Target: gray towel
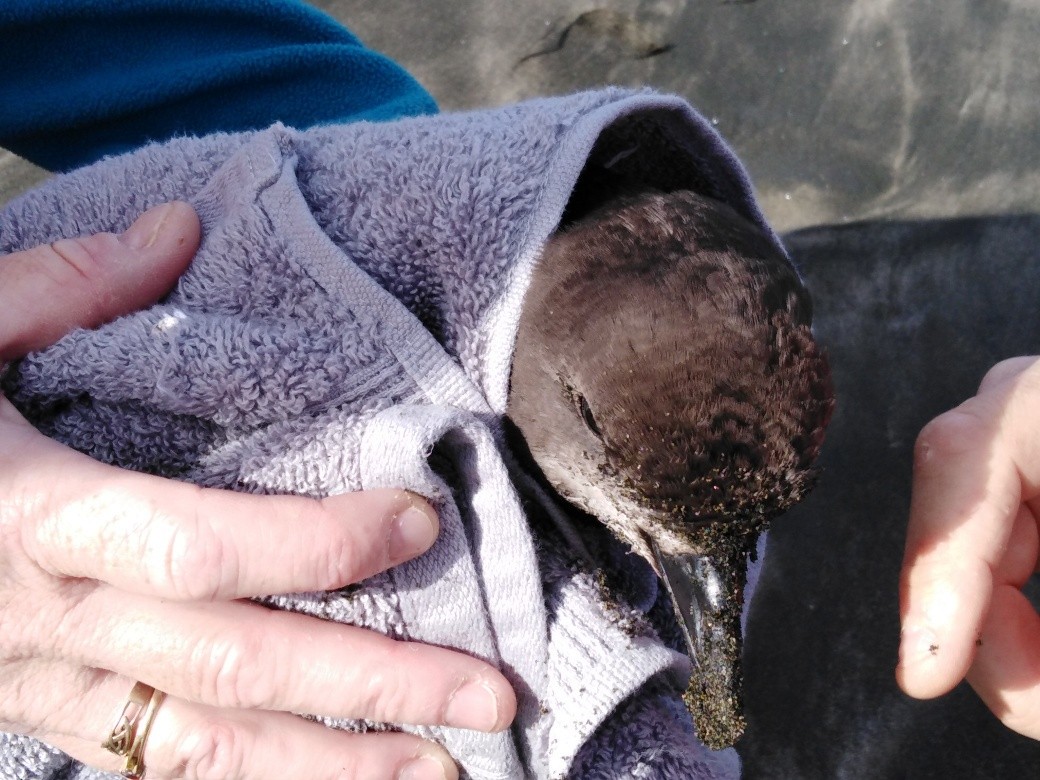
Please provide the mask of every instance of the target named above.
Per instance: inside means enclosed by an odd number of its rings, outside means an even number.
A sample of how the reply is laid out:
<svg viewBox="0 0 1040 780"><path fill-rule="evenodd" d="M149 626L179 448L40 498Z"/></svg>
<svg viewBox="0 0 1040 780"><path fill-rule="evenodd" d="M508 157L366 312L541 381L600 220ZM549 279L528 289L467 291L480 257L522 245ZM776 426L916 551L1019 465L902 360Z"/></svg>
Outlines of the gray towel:
<svg viewBox="0 0 1040 780"><path fill-rule="evenodd" d="M596 529L578 528L597 563L567 550L566 516L517 468L503 447L500 421L506 405L512 348L526 283L582 169L590 160L666 188L685 187L722 199L766 229L742 167L711 127L680 98L609 89L486 111L295 131L278 125L262 132L176 139L61 176L12 203L0 215L0 253L79 234L124 229L146 208L174 198L187 199L198 209L204 229L202 248L175 290L164 302L93 331L75 331L53 347L24 360L6 377L5 392L44 433L106 462L205 485L262 493L289 492L318 496L393 485L429 496L441 516L441 537L420 559L340 592L271 597L270 605L373 628L390 636L460 648L505 669L520 694L520 712L513 730L494 735L439 728L415 730L443 743L471 778L728 778L740 775L735 751L710 752L699 743L679 698L690 672L650 568ZM9 778L103 777L32 739L0 736L0 777ZM359 730L372 724L330 723Z"/></svg>

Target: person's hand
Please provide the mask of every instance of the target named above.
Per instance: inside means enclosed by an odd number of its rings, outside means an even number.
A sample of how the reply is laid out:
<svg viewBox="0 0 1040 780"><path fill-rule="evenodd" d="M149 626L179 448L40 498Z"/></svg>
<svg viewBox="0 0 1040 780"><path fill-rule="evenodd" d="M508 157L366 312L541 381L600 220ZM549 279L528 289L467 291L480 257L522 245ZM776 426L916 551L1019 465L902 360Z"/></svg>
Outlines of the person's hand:
<svg viewBox="0 0 1040 780"><path fill-rule="evenodd" d="M118 772L123 761L102 748L137 679L168 694L156 714L144 757L149 778L457 778L457 768L441 747L404 733L353 734L333 730L289 713L303 713L411 724L440 724L491 731L506 728L515 714L515 695L502 675L484 662L446 649L394 641L369 631L264 608L242 599L252 596L339 588L425 552L438 534L437 518L429 505L404 491L370 491L317 500L295 497L259 497L197 487L108 467L40 435L0 396L0 730L36 736L92 766ZM185 268L199 244L199 221L188 204L174 203L148 211L125 233L73 239L0 258L0 360L10 360L50 344L75 326L91 327L159 299Z"/></svg>
<svg viewBox="0 0 1040 780"><path fill-rule="evenodd" d="M1009 727L1032 738L1040 738L1040 618L1020 590L1038 565L1038 521L1040 517L1040 357L1026 357L1001 362L986 375L976 396L927 424L917 441L909 528L901 581L902 632L897 680L905 692L921 699L944 694L965 677L989 708Z"/></svg>

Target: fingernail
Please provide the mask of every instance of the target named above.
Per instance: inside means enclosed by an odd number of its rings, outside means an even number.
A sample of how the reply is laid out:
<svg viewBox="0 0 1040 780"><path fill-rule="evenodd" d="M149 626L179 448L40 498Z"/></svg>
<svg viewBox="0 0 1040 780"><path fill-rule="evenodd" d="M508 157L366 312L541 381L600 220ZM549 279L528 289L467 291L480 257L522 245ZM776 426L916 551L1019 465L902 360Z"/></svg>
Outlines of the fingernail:
<svg viewBox="0 0 1040 780"><path fill-rule="evenodd" d="M397 780L446 780L448 774L442 762L431 756L422 756L407 763L400 769L396 776Z"/></svg>
<svg viewBox="0 0 1040 780"><path fill-rule="evenodd" d="M933 630L916 627L902 631L899 650L899 665L905 668L936 658L941 651L938 638Z"/></svg>
<svg viewBox="0 0 1040 780"><path fill-rule="evenodd" d="M478 680L465 683L453 692L449 699L445 712L445 724L454 727L475 729L482 731L491 731L497 726L499 719L499 702L496 693L484 682Z"/></svg>
<svg viewBox="0 0 1040 780"><path fill-rule="evenodd" d="M124 233L121 240L133 249L141 250L149 248L156 242L162 229L174 207L174 203L167 203L150 209L143 213Z"/></svg>
<svg viewBox="0 0 1040 780"><path fill-rule="evenodd" d="M437 526L433 518L426 511L414 506L405 510L393 520L390 532L389 547L389 558L396 563L411 559L430 548L435 540L437 533Z"/></svg>

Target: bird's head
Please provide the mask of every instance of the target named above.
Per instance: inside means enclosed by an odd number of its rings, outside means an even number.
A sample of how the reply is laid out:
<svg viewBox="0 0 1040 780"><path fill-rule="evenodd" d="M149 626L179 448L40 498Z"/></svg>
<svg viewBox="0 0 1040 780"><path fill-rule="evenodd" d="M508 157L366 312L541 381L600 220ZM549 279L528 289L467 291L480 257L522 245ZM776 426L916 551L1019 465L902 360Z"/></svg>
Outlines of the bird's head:
<svg viewBox="0 0 1040 780"><path fill-rule="evenodd" d="M670 581L683 576L675 567L722 568L695 587L698 611L721 592L739 624L745 556L768 521L807 495L833 403L828 365L811 332L811 304L794 268L763 232L722 203L687 192L647 193L620 199L583 217L549 241L526 296L516 345L508 414L546 480L562 497L606 525ZM703 630L686 621L693 654L705 655Z"/></svg>

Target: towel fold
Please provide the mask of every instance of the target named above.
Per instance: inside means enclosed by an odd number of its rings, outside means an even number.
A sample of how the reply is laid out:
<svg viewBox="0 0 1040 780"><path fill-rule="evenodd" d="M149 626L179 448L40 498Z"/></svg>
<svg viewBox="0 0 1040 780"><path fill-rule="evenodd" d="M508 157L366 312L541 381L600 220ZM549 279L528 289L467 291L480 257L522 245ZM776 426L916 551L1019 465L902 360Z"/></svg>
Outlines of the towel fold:
<svg viewBox="0 0 1040 780"><path fill-rule="evenodd" d="M261 493L288 492L317 496L373 487L404 487L429 497L441 516L441 537L426 555L343 591L270 597L269 605L368 627L394 637L455 647L495 663L509 675L519 694L520 712L513 730L493 735L443 728L414 729L444 744L470 778L728 778L740 775L735 751L710 752L699 743L680 699L691 665L667 638L673 630L652 570L597 527L559 528L571 521L518 467L504 447L501 426L518 317L529 276L583 168L591 163L645 179L663 189L690 188L725 201L769 232L739 162L707 123L679 98L614 88L492 110L296 131L279 125L257 132L176 139L65 174L11 203L0 214L0 252L9 252L76 234L125 229L144 209L177 197L193 203L205 231L199 254L174 291L162 303L91 331L79 330L12 368L3 390L43 432L105 462L201 484ZM7 734L0 739L0 777L9 778L103 777L30 739ZM579 534L596 559L593 563L567 547L568 533Z"/></svg>

